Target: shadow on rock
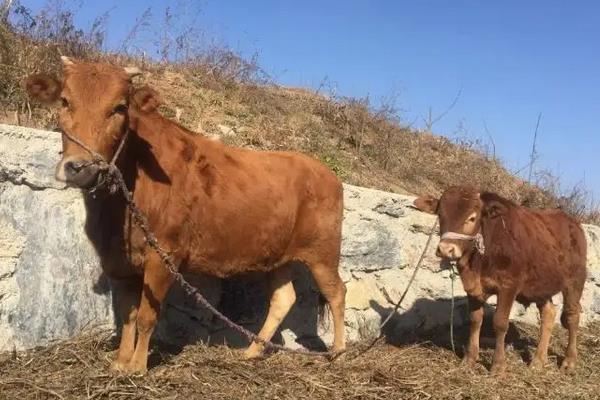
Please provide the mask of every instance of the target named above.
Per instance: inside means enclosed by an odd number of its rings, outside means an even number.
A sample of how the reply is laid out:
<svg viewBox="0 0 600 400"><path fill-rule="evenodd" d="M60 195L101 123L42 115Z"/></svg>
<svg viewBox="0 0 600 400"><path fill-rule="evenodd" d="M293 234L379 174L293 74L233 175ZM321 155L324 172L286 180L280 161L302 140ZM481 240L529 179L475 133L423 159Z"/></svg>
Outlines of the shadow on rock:
<svg viewBox="0 0 600 400"><path fill-rule="evenodd" d="M273 343L284 344L283 331L285 333L287 345L293 342L310 350L322 351L326 350L326 345L319 336L319 315L321 307L319 293L311 275L303 264L293 264L294 277L293 282L296 294L296 302L288 314L272 339ZM233 321L256 333L260 330L265 320L268 310L270 299L270 291L268 287L268 277L263 274L254 274L246 276L224 280L222 284L222 295L220 305L220 310ZM225 343L233 347L246 347L249 343L245 337L223 324L217 317L212 317L212 323L216 330L212 338L212 343Z"/></svg>
<svg viewBox="0 0 600 400"><path fill-rule="evenodd" d="M171 289L163 306L157 327L153 336L153 353L150 360L150 364L159 362L181 352L186 345L200 343L211 345L224 345L239 349L247 347L249 343L245 336L228 326L217 317L199 305L178 286L174 285ZM266 318L270 299L270 292L268 282L268 274L250 274L222 280L213 277L194 275L185 275L186 280L198 289L208 301L234 322L257 334ZM294 273L294 285L296 293L296 302L272 339L273 343L284 344L284 335L286 346L298 347L302 346L313 351L324 351L328 348L319 336L319 325L320 297L313 279L307 269L302 264L292 265ZM115 324L119 333L122 323L116 318ZM114 343L114 347L118 347L118 338ZM115 295L111 292L114 307Z"/></svg>
<svg viewBox="0 0 600 400"><path fill-rule="evenodd" d="M92 289L94 293L101 295L107 295L111 291L110 282L109 278L103 273L105 272L101 272L94 283Z"/></svg>
<svg viewBox="0 0 600 400"><path fill-rule="evenodd" d="M450 330L451 300L447 299L434 299L420 298L407 310L401 309L395 313L383 330L387 343L397 346L427 343L450 350L452 349ZM469 315L466 297L457 297L455 301L454 320L454 344L458 357L464 357L464 348L469 336ZM529 337L522 337L515 325L510 323L506 339L506 343L513 346L520 354L525 362L530 362L528 347L536 343ZM481 330L480 343L481 348L495 348L495 336L493 326L493 314L496 307L486 304L484 308L484 322ZM383 306L375 301L371 301L371 306L380 316L380 321L383 322L393 310L393 307Z"/></svg>

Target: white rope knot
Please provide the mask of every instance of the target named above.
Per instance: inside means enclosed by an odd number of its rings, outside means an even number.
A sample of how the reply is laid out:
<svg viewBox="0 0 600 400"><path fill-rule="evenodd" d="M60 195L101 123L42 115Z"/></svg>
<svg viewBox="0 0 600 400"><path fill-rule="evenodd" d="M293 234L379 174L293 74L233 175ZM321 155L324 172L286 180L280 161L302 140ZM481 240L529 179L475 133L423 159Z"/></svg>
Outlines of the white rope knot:
<svg viewBox="0 0 600 400"><path fill-rule="evenodd" d="M473 235L469 235L453 232L446 232L441 235L441 240L456 240L473 241L478 252L482 255L485 253L485 249L484 240L482 234L478 232L477 234Z"/></svg>

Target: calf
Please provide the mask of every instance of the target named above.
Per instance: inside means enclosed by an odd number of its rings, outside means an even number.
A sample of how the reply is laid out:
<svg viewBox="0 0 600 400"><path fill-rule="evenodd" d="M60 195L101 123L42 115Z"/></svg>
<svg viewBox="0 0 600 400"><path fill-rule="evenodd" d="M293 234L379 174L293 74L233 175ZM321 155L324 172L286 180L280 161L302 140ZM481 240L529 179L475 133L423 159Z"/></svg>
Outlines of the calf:
<svg viewBox="0 0 600 400"><path fill-rule="evenodd" d="M541 329L540 340L531 367L542 367L547 361L547 351L556 313L551 297L562 292L564 303L561 321L569 333L568 347L561 368L569 371L575 367L577 356L576 344L580 310L580 301L586 277L586 239L579 223L560 210L539 210L522 207L493 193L481 193L473 187L459 186L447 189L439 200L429 196L420 197L413 202L419 210L439 215L441 239L437 251L438 256L444 259L457 262L462 283L467 294L471 320L469 341L465 357L466 363L473 364L478 360L480 331L483 318L483 305L491 295L497 295L497 305L493 321L496 334L496 344L491 373L502 373L505 368L505 338L508 327L510 310L515 300L525 305L536 303L541 315Z"/></svg>
<svg viewBox="0 0 600 400"><path fill-rule="evenodd" d="M269 341L296 300L290 269L291 262L302 262L308 267L324 297L330 303L334 325L333 351L344 351L344 309L345 287L338 273L343 205L342 184L328 168L312 158L297 153L257 151L232 147L191 132L156 111L161 99L149 88L135 89L130 79L141 72L135 68L123 68L106 64L78 62L63 56L64 76L60 79L37 75L26 80L30 96L46 102L60 104L59 121L62 129L108 160L118 153L117 165L122 171L135 202L146 216L161 246L168 251L181 272L199 273L221 277L255 271L268 273L272 294L266 321L257 336ZM148 245L141 230L129 221L124 198L99 191L93 195L85 194L87 213L86 231L97 250L104 270L115 286L120 286L116 308L124 322L119 350L113 368L126 372L146 371L149 340L155 326L162 303L173 281L158 255ZM87 152L63 135L63 156L56 170L56 178L76 187L87 189L95 185L101 173ZM245 352L246 359L260 356L263 345L255 342ZM119 154L116 149L126 139L123 151Z"/></svg>

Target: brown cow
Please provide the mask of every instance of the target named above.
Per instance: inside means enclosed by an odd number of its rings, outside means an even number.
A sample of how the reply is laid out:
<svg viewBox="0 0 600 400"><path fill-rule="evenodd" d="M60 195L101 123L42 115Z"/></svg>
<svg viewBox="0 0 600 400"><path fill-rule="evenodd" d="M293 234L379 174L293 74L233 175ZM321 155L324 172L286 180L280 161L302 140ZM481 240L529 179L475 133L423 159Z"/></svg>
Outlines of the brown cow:
<svg viewBox="0 0 600 400"><path fill-rule="evenodd" d="M497 305L493 321L496 334L496 344L492 368L492 373L502 373L505 368L505 338L509 323L510 310L515 300L525 305L536 303L541 315L541 334L537 350L531 364L533 368L544 366L547 361L547 351L556 313L551 297L559 293L563 293L564 303L561 322L569 332L569 340L565 358L562 364L563 370L572 370L575 366L577 355L576 347L581 298L586 276L586 240L580 224L560 210L538 210L522 207L493 193L482 193L471 187L450 187L439 200L429 196L420 197L413 203L419 209L439 216L441 238L437 251L439 256L447 260L456 261L461 279L468 298L471 319L470 336L465 358L467 363L473 364L478 360L480 330L483 318L483 305L490 295L497 295ZM479 244L482 237L484 245Z"/></svg>
<svg viewBox="0 0 600 400"><path fill-rule="evenodd" d="M345 348L344 329L345 287L338 273L343 205L343 191L341 183L329 169L313 159L297 153L255 151L231 147L192 133L155 111L161 101L153 90L146 88L134 90L130 79L141 72L134 68L122 68L105 64L77 62L63 57L64 76L61 80L41 75L29 77L26 85L31 96L49 103L61 100L59 119L62 130L77 138L107 159L111 159L125 133L130 132L118 162L138 206L147 217L162 247L170 251L182 272L192 272L224 277L251 271L268 272L273 292L267 318L258 336L269 341L296 300L289 263L297 260L307 266L332 310L334 325L333 351L340 352ZM124 322L119 350L113 367L124 372L142 372L146 370L149 340L155 326L162 302L173 281L157 254L146 245L142 232L128 220L123 198L106 193L84 196L88 212L86 230L101 258L104 271L120 287L117 307ZM56 178L77 187L88 188L98 180L98 168L88 164L90 155L63 135L63 156L56 170ZM244 354L247 359L262 354L262 345L253 342Z"/></svg>

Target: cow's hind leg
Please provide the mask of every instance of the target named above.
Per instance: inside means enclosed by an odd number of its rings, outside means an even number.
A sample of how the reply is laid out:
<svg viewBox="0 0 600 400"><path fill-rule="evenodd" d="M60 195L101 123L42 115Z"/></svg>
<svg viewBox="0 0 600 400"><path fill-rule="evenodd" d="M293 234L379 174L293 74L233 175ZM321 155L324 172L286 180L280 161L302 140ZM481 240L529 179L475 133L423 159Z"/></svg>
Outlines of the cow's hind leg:
<svg viewBox="0 0 600 400"><path fill-rule="evenodd" d="M295 302L296 296L292 280L292 273L289 265L285 265L273 271L270 281L270 285L272 291L268 313L262 328L258 335L262 340L269 341L273 336L281 323ZM264 349L264 344L257 342L252 342L248 348L244 351L244 358L251 359L261 356Z"/></svg>
<svg viewBox="0 0 600 400"><path fill-rule="evenodd" d="M563 296L564 302L563 307L563 311L561 315L561 324L568 330L569 336L565 357L561 365L561 369L565 371L572 371L575 367L577 359L577 336L578 332L581 308L580 303L581 296L583 289L583 283L580 285L575 285L563 291Z"/></svg>
<svg viewBox="0 0 600 400"><path fill-rule="evenodd" d="M327 301L330 306L332 314L334 327L334 337L332 349L333 353L340 353L345 351L345 333L344 326L345 300L346 288L338 272L338 263L324 263L307 261L307 265L313 276L320 291Z"/></svg>
<svg viewBox="0 0 600 400"><path fill-rule="evenodd" d="M121 338L119 347L116 358L111 365L112 370L124 371L134 353L136 333L136 322L140 298L142 280L140 276L127 279L112 280L112 284L115 295L115 310L122 322Z"/></svg>
<svg viewBox="0 0 600 400"><path fill-rule="evenodd" d="M149 345L151 336L157 322L162 303L173 281L173 278L162 262L157 253L150 251L147 256L144 266L144 272L143 285L141 299L137 317L137 341L134 353L130 361L125 367L125 371L131 373L144 373L147 368L147 364Z"/></svg>
<svg viewBox="0 0 600 400"><path fill-rule="evenodd" d="M543 302L537 304L541 317L540 330L540 338L536 352L532 361L531 362L530 367L535 369L538 368L543 368L547 362L547 354L552 332L554 326L556 314L555 307L550 299L549 301Z"/></svg>

